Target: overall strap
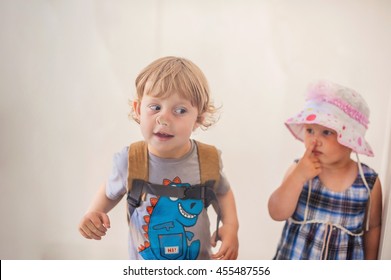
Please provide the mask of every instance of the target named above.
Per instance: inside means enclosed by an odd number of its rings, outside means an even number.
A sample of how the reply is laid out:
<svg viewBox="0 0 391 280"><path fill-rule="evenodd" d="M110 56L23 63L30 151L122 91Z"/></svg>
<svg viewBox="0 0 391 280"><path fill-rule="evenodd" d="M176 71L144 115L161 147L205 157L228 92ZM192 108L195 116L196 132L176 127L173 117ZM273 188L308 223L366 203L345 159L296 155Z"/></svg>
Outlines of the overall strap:
<svg viewBox="0 0 391 280"><path fill-rule="evenodd" d="M202 185L208 181L215 181L214 188L217 188L220 177L220 164L219 155L217 150L214 146L202 143L198 141L195 141L197 147L198 155L200 170L200 180Z"/></svg>
<svg viewBox="0 0 391 280"><path fill-rule="evenodd" d="M215 239L216 243L220 238L219 233L219 225L222 217L221 210L217 196L216 192L219 184L220 176L220 162L219 155L217 150L214 146L195 141L197 147L200 170L201 184L205 184L209 183L213 184L213 191L210 195L210 201L217 215L216 230L216 235Z"/></svg>
<svg viewBox="0 0 391 280"><path fill-rule="evenodd" d="M145 180L143 181L148 181L149 177L148 150L147 143L144 141L140 141L131 144L129 148L128 167L127 191L130 192L132 188L132 184L134 179Z"/></svg>
<svg viewBox="0 0 391 280"><path fill-rule="evenodd" d="M148 154L147 143L144 141L140 141L130 144L129 148L128 157L128 167L127 190L127 202L128 200L127 206L128 212L127 219L129 224L130 219L134 211L134 209L138 207L142 198L143 193L141 188L136 188L132 190L134 181L139 180L148 181L149 173Z"/></svg>

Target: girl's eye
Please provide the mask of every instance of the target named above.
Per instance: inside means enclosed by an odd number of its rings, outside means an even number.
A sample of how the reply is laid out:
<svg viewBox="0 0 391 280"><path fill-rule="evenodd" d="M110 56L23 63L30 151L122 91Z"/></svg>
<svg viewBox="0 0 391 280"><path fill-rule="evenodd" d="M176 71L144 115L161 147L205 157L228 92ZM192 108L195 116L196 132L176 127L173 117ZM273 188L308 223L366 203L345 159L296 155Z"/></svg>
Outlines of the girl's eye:
<svg viewBox="0 0 391 280"><path fill-rule="evenodd" d="M178 107L180 108L177 108L174 110L175 114L181 115L186 113L188 111L184 108L182 107Z"/></svg>
<svg viewBox="0 0 391 280"><path fill-rule="evenodd" d="M161 108L161 106L159 105L150 105L148 106L151 110L155 111L159 111Z"/></svg>
<svg viewBox="0 0 391 280"><path fill-rule="evenodd" d="M309 134L313 134L313 129L311 128L306 128L306 132Z"/></svg>
<svg viewBox="0 0 391 280"><path fill-rule="evenodd" d="M323 133L323 135L328 136L333 134L333 132L329 130L324 130Z"/></svg>

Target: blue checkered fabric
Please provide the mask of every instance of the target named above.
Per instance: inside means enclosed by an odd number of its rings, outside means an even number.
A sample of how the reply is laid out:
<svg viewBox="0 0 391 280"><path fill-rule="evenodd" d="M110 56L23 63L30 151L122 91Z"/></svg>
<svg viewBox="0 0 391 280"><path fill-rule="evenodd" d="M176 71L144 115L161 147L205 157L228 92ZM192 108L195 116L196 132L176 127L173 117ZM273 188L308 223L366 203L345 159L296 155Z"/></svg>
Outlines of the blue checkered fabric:
<svg viewBox="0 0 391 280"><path fill-rule="evenodd" d="M307 217L306 222L304 222L305 211L308 197L309 187L308 183L304 186L298 202L297 208L291 218L286 221L278 247L274 259L326 259L337 260L356 259L354 260L364 259L364 243L362 233L365 227L365 215L369 197L368 190L359 174L353 184L349 188L342 192L334 192L326 188L316 176L312 181L312 185L308 202ZM361 164L365 179L371 191L377 178L377 173L365 164Z"/></svg>

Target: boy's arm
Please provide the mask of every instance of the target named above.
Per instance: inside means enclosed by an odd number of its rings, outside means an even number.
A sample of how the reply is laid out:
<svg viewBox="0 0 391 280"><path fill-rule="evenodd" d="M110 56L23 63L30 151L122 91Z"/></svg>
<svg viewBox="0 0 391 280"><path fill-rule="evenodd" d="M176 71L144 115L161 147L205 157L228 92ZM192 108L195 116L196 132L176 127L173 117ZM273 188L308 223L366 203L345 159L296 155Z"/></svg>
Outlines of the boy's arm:
<svg viewBox="0 0 391 280"><path fill-rule="evenodd" d="M233 193L231 189L223 195L218 195L218 198L221 211L221 219L223 224L219 231L219 236L222 242L221 246L218 252L212 255L212 258L217 259L230 259L232 260L237 259L238 253L239 244L238 237L237 233L238 233L239 224L237 216L235 201ZM214 233L211 240L212 246L216 246L215 237L215 233Z"/></svg>
<svg viewBox="0 0 391 280"><path fill-rule="evenodd" d="M364 233L364 247L365 259L378 259L378 253L380 240L381 230L382 206L382 197L381 184L379 179L377 179L371 193L371 207L369 215L369 230Z"/></svg>
<svg viewBox="0 0 391 280"><path fill-rule="evenodd" d="M88 239L92 239L99 240L105 235L108 228L110 228L110 222L109 218L107 214L114 206L118 204L122 197L120 197L116 200L112 200L107 197L105 191L106 187L105 184L102 184L98 191L89 208L87 212L83 217L79 225L79 231L81 235Z"/></svg>

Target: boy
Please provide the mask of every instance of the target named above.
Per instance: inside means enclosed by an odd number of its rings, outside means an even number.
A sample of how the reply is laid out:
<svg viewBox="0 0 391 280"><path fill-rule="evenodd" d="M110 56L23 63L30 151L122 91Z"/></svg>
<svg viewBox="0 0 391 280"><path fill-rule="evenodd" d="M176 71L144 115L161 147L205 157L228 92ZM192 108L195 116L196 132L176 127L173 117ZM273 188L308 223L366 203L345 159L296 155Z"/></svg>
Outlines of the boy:
<svg viewBox="0 0 391 280"><path fill-rule="evenodd" d="M207 187L201 197L194 196L184 197L164 194L164 187L156 187L156 192L145 192L135 195L135 181L132 176L141 165L139 159L133 160L131 154L137 149L132 145L115 154L112 173L106 185L102 186L90 208L81 221L79 231L85 238L100 240L110 226L110 222L107 213L120 201L124 194L128 193L129 211L129 254L132 259L236 259L238 254L238 221L233 193L221 169L220 153L218 153L218 177L214 182L213 192ZM141 167L146 174L141 182L142 188L153 188L157 185L163 185L171 191L188 190L196 192L205 186L200 178L208 172L201 172L201 156L205 145L190 139L191 133L200 126L206 128L214 123L213 114L216 110L210 100L207 81L201 70L189 60L176 57L163 57L153 62L140 73L136 80L137 98L132 105L132 116L139 123L147 152L147 162L145 168ZM209 220L206 208L211 200L216 207L213 199L215 193L220 210L223 225L211 237ZM223 242L217 254L211 254L211 245L215 247L217 238ZM206 152L205 159L212 155ZM209 149L215 149L208 145ZM204 196L207 192L210 196Z"/></svg>

